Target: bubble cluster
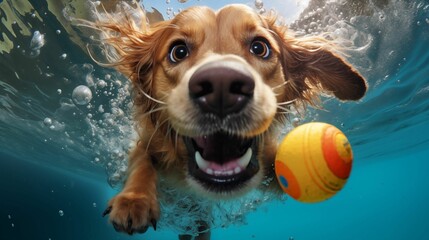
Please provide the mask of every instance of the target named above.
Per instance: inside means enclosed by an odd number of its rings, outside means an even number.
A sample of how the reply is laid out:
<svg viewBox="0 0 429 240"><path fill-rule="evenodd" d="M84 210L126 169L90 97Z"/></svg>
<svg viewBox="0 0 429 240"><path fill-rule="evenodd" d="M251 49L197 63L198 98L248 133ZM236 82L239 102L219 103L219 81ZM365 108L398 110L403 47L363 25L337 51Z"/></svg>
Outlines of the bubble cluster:
<svg viewBox="0 0 429 240"><path fill-rule="evenodd" d="M255 211L261 207L265 203L276 200L283 203L286 199L286 195L275 195L271 192L261 188L243 196L239 199L232 201L224 201L210 200L206 198L194 196L168 185L164 183L164 179L160 179L163 186L159 193L160 204L162 209L163 217L158 224L163 227L182 233L194 234L199 231L194 223L203 217L206 221L211 223L211 228L222 228L226 227L232 223L238 225L246 223L246 217L249 212Z"/></svg>

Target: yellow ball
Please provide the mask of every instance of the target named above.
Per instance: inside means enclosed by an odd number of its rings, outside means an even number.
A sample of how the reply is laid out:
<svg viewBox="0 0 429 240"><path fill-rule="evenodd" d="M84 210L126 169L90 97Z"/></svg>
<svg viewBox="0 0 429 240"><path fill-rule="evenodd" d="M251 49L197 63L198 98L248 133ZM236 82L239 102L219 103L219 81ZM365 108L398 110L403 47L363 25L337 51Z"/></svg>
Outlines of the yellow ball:
<svg viewBox="0 0 429 240"><path fill-rule="evenodd" d="M348 178L351 171L353 155L351 147L345 135L338 129L330 124L313 122L302 125L294 129L284 138L277 151L275 162L275 170L277 178L284 192L299 201L306 202L318 202L328 199L342 189Z"/></svg>

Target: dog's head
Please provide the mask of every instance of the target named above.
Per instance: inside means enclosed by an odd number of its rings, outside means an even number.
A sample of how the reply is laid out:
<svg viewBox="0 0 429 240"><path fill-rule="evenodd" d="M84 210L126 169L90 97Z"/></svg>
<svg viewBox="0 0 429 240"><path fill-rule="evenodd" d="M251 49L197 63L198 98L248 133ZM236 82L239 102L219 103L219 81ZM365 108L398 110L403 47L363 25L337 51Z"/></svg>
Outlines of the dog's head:
<svg viewBox="0 0 429 240"><path fill-rule="evenodd" d="M165 125L169 127L154 127L154 131L146 138L171 136L172 142L179 138L178 143L182 145L183 154L188 161L184 165L187 179L191 186L213 195L244 191L260 183L264 174L264 166L272 164L275 147L267 146L273 142L274 124L283 124L284 114L293 104L312 103L319 92L323 91L333 95L342 100L359 100L366 91L366 83L362 76L341 58L330 50L332 45L325 41L317 38L298 39L292 36L284 26L277 25L274 17L264 17L257 14L250 8L242 5L229 5L216 12L204 7L195 7L183 11L171 20L156 24L144 31L140 31L132 24L109 29L121 33L110 40L120 57L117 63L118 68L132 79L136 90L135 99L137 111L137 122L151 122L155 126Z"/></svg>

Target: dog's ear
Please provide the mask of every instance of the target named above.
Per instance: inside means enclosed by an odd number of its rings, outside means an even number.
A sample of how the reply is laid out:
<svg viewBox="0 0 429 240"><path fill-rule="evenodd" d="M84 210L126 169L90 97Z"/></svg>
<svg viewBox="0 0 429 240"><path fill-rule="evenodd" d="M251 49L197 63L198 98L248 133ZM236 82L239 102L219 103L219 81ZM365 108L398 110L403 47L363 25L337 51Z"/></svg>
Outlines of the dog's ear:
<svg viewBox="0 0 429 240"><path fill-rule="evenodd" d="M122 73L133 81L133 83L141 87L146 91L150 91L150 86L152 81L150 73L155 62L157 54L169 28L169 23L168 21L156 23L152 26L138 27L130 20L126 22L117 23L105 22L100 28L107 37L103 41L108 45L106 55L108 56L110 63L109 65L115 67Z"/></svg>
<svg viewBox="0 0 429 240"><path fill-rule="evenodd" d="M311 102L313 93L318 90L333 95L342 100L357 100L363 97L367 89L367 84L364 78L349 64L341 57L334 53L332 44L321 38L316 37L296 38L289 35L286 27L282 27L272 24L271 29L280 46L281 62L286 81L289 81L288 87L289 97L293 99L300 98Z"/></svg>
<svg viewBox="0 0 429 240"><path fill-rule="evenodd" d="M111 13L94 11L98 19L96 22L88 24L91 28L99 30L101 41L104 47L104 54L109 62L101 65L113 67L130 79L133 84L135 104L139 105L141 111L145 112L153 109L157 102L153 92L153 67L162 48L162 44L166 41L168 33L171 28L170 21L164 21L149 25L145 11L139 5L132 7L126 4L119 6L115 12ZM147 101L148 98L154 101Z"/></svg>

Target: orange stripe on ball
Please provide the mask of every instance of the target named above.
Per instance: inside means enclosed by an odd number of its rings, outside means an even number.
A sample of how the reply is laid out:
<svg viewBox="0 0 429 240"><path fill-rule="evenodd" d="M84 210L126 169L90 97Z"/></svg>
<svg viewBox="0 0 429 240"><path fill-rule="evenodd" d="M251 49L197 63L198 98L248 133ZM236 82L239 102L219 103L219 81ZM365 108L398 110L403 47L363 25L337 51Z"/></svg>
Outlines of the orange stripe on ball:
<svg viewBox="0 0 429 240"><path fill-rule="evenodd" d="M343 179L347 179L349 177L352 165L351 160L351 151L349 157L344 158L338 153L337 144L337 134L343 134L339 130L333 127L327 127L323 135L322 141L322 145L324 157L329 168L336 176ZM348 144L347 139L344 137L346 143L343 144Z"/></svg>
<svg viewBox="0 0 429 240"><path fill-rule="evenodd" d="M286 165L279 161L276 161L275 171L278 178L278 180L281 184L283 191L290 195L292 198L297 199L301 196L301 192L300 187L298 181L292 172ZM287 180L287 186L284 186L283 181L284 180L280 178L283 177Z"/></svg>

